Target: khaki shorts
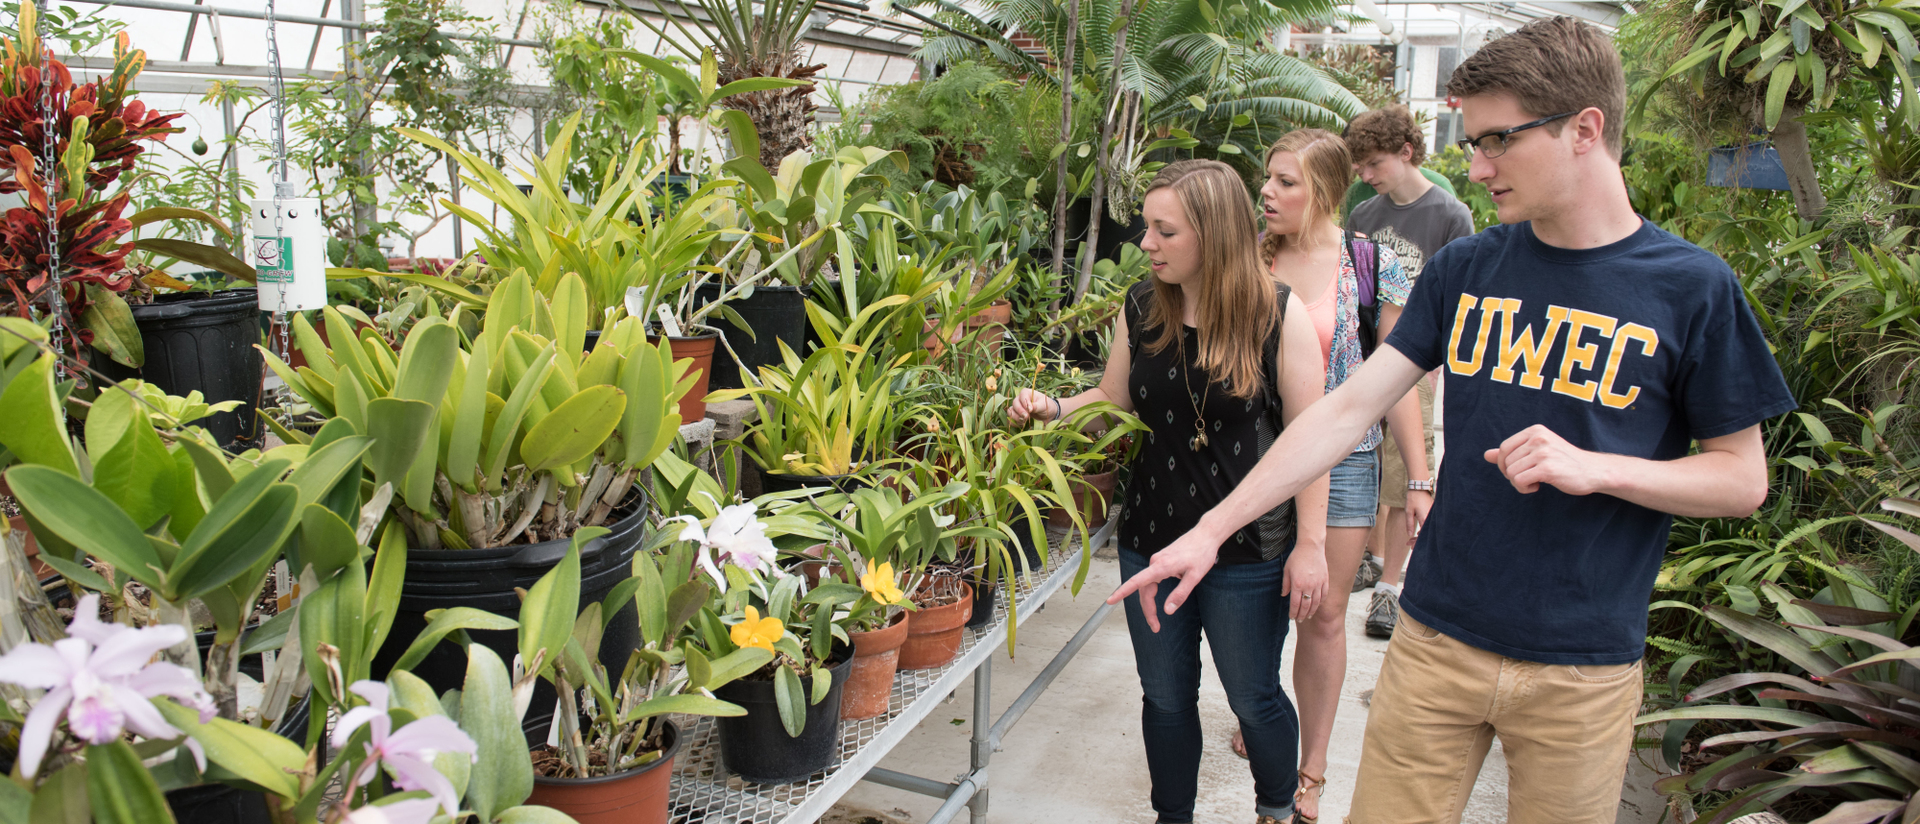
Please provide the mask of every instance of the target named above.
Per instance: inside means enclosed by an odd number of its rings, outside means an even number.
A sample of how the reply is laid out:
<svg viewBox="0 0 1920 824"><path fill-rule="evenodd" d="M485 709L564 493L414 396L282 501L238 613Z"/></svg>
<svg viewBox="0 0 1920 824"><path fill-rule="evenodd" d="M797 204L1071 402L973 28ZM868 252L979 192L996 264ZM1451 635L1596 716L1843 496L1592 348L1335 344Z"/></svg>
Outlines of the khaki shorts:
<svg viewBox="0 0 1920 824"><path fill-rule="evenodd" d="M1509 658L1468 645L1424 625L1403 611L1400 615L1371 702L1349 824L1455 824L1460 818L1495 735L1500 739L1508 769L1508 823L1513 824L1614 824L1633 739L1633 721L1642 700L1642 663L1590 666L1548 665Z"/></svg>
<svg viewBox="0 0 1920 824"><path fill-rule="evenodd" d="M1381 457L1382 479L1380 490L1380 505L1393 508L1404 508L1406 504L1407 484L1410 478L1398 447L1389 428L1383 427L1384 439L1378 450ZM1431 473L1434 463L1434 429L1433 425L1434 395L1431 376L1423 376L1416 385L1421 412L1427 462Z"/></svg>

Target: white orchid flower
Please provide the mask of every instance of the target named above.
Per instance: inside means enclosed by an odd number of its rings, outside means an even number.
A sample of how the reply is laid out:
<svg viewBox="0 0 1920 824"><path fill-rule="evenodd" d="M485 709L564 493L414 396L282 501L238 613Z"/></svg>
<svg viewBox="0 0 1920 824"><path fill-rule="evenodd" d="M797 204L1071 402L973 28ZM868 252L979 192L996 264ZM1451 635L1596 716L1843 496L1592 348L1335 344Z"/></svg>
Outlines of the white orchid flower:
<svg viewBox="0 0 1920 824"><path fill-rule="evenodd" d="M703 527L693 516L680 516L672 520L684 520L688 525L681 530L677 540L696 542L701 546L699 563L715 581L719 590L725 592L726 580L718 565L729 563L751 573L770 571L776 576L784 575L775 564L777 549L765 534L766 526L756 518L756 506L750 502L722 508L708 527Z"/></svg>
<svg viewBox="0 0 1920 824"><path fill-rule="evenodd" d="M175 664L151 661L156 653L189 639L185 628L172 624L137 629L98 620L98 594L89 594L80 600L67 638L50 645L27 643L0 657L0 681L47 691L30 709L20 734L19 759L24 777L34 776L55 736L57 723L64 712L70 734L93 745L115 742L128 730L149 739L164 740L183 736L152 705L151 698L170 697L199 712L203 724L215 716L214 704L193 672ZM196 743L189 741L187 746L204 767L204 756Z"/></svg>

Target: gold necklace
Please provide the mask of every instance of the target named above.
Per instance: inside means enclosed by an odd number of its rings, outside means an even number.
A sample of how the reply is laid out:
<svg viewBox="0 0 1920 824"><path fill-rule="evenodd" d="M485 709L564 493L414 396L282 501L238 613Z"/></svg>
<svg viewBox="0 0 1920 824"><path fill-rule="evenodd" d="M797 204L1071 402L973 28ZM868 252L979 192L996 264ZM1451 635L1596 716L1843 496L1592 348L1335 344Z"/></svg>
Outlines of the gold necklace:
<svg viewBox="0 0 1920 824"><path fill-rule="evenodd" d="M1208 445L1209 440L1205 430L1206 426L1202 410L1206 401L1210 398L1211 380L1209 379L1204 390L1203 397L1198 403L1194 405L1196 435L1188 440L1190 450L1197 452L1203 447ZM1182 352L1182 374L1185 381L1190 403L1194 402L1191 393L1191 383L1186 360Z"/></svg>

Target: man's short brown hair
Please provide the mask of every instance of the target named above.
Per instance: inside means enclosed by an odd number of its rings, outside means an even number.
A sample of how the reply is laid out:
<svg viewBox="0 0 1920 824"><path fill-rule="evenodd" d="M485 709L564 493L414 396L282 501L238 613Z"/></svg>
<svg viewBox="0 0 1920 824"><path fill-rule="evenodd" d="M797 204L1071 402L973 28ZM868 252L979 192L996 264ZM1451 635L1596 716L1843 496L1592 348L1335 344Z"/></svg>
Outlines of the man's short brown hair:
<svg viewBox="0 0 1920 824"><path fill-rule="evenodd" d="M1608 36L1587 23L1565 16L1532 22L1510 34L1490 42L1455 68L1447 85L1448 94L1457 97L1503 94L1512 96L1523 110L1539 118L1597 107L1604 114L1604 140L1610 154L1617 159L1622 155L1625 103L1625 83L1619 56ZM1545 126L1557 135L1564 121Z"/></svg>
<svg viewBox="0 0 1920 824"><path fill-rule="evenodd" d="M1352 120L1343 136L1354 162L1364 163L1377 153L1398 154L1403 146L1411 144L1413 148L1411 163L1416 166L1421 165L1427 156L1426 137L1406 105L1395 105L1363 113Z"/></svg>

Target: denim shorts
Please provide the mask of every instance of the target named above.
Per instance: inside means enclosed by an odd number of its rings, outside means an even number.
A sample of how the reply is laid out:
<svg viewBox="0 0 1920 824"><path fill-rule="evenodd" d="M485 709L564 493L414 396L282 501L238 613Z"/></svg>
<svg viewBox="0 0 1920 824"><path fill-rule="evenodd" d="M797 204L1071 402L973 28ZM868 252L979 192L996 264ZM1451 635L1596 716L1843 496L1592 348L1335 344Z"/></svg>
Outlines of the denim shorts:
<svg viewBox="0 0 1920 824"><path fill-rule="evenodd" d="M1362 452L1354 452L1331 470L1327 527L1367 528L1374 526L1379 503L1379 474L1378 449Z"/></svg>

